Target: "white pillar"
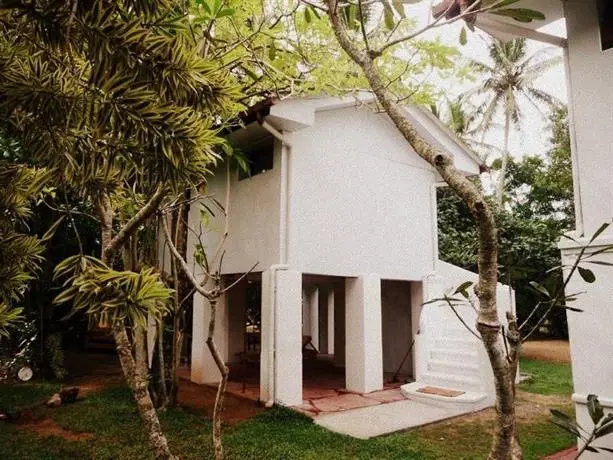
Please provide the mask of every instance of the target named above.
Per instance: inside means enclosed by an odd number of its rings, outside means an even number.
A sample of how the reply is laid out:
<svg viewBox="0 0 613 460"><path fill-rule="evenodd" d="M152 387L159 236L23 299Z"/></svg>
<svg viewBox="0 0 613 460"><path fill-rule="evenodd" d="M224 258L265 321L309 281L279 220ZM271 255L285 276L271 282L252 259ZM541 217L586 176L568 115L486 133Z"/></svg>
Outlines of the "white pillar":
<svg viewBox="0 0 613 460"><path fill-rule="evenodd" d="M308 302L310 305L309 309L310 311L310 322L309 335L311 336L311 340L314 347L319 351L319 291L317 287L312 287L309 291Z"/></svg>
<svg viewBox="0 0 613 460"><path fill-rule="evenodd" d="M346 317L345 313L346 309L345 295L345 283L334 286L334 365L337 367L345 367L346 358L345 353L345 328L346 330L345 321Z"/></svg>
<svg viewBox="0 0 613 460"><path fill-rule="evenodd" d="M330 288L328 292L327 299L327 353L333 356L334 352L334 301L335 303L334 294L334 289Z"/></svg>
<svg viewBox="0 0 613 460"><path fill-rule="evenodd" d="M192 346L191 377L192 381L199 384L219 382L221 377L211 353L206 343L208 333L210 313L210 305L200 294L194 294L193 309ZM219 298L217 305L217 312L215 336L215 340L220 353L225 362L228 356L228 318L226 304L227 300L225 295Z"/></svg>
<svg viewBox="0 0 613 460"><path fill-rule="evenodd" d="M260 389L260 398L266 402L272 399L278 403L290 406L302 403L302 317L301 313L302 305L301 297L302 276L300 272L289 270L276 271L271 269L263 273L262 280L262 319Z"/></svg>
<svg viewBox="0 0 613 460"><path fill-rule="evenodd" d="M310 311L310 307L311 307L309 295L307 290L303 288L301 292L302 298L301 296L302 314L302 335L310 335L310 320L311 316Z"/></svg>
<svg viewBox="0 0 613 460"><path fill-rule="evenodd" d="M363 393L379 390L383 388L382 338L381 307L381 281L379 276L375 274L370 274L346 279L345 332L346 376L346 386L348 390Z"/></svg>

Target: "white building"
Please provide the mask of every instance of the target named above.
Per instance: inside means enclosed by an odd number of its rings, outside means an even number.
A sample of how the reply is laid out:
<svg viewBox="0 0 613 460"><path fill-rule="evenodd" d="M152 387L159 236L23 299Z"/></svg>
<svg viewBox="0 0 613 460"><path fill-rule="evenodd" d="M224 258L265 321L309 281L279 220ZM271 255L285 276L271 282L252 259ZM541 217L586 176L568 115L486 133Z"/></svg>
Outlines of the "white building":
<svg viewBox="0 0 613 460"><path fill-rule="evenodd" d="M563 239L560 245L564 261L572 263L583 246L587 245L591 237L601 225L612 221L613 213L613 90L613 2L609 0L523 0L512 7L525 7L544 12L547 21L520 25L499 16L484 15L476 21L479 27L502 39L519 36L538 40L563 47L566 55L575 192L576 230L571 236L577 241ZM568 312L568 319L574 387L573 400L576 404L577 420L586 429L592 425L586 405L588 395L596 394L607 412L613 412L613 285L610 281L613 273L610 267L599 265L590 265L597 278L596 284L587 284L577 275L567 287L567 294L581 292L576 305L583 309L583 313ZM567 38L552 36L538 29L556 20L566 20ZM613 228L609 227L592 245L594 251L613 245ZM596 446L613 447L613 434L597 441ZM613 253L599 255L597 260L613 263ZM604 458L596 454L586 452L585 458Z"/></svg>
<svg viewBox="0 0 613 460"><path fill-rule="evenodd" d="M437 396L429 397L415 391L427 385L461 390L466 393L452 402L474 409L492 404L494 395L490 366L479 342L467 332L447 306L421 304L468 280L476 280L475 275L437 260L436 186L441 182L438 174L409 147L386 115L375 112L368 99L317 98L282 101L252 111L245 127L229 134L228 141L248 155L252 163L251 178L235 171L229 179L223 166L208 183L208 192L222 201L230 183L229 229L222 272L229 283L258 263L249 281L261 284L260 399L291 406L303 403L303 336L311 336L313 345L345 371L345 389L363 394L384 388L384 373L394 373L401 365L401 373L417 381L406 392L437 402ZM234 363L245 348L245 312L248 283L244 282L232 289L220 304L217 341L227 362ZM442 150L453 155L456 165L467 175L478 175L481 167L476 157L426 110L410 106L406 112L421 134ZM209 308L201 297L194 298L191 379L198 383L213 383L220 378L205 343ZM224 228L220 218L213 220L204 242L208 248L216 247ZM509 293L501 284L499 302L502 317L509 306ZM193 205L190 212L190 226L197 228L201 220L199 205ZM475 324L473 308L466 306L460 312L471 326ZM402 362L415 337L415 345L408 359ZM189 248L197 244L195 235L190 233Z"/></svg>

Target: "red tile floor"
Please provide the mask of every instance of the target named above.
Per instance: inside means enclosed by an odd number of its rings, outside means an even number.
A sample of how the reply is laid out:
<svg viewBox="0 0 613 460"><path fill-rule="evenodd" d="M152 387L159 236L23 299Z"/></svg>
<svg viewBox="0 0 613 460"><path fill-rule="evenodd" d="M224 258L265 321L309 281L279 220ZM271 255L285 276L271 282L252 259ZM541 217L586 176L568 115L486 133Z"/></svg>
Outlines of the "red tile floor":
<svg viewBox="0 0 613 460"><path fill-rule="evenodd" d="M335 367L327 356L321 354L317 360L305 360L303 364L303 404L294 408L312 417L322 414L339 412L359 408L389 403L406 399L401 393L400 387L404 382L404 378L395 383L386 382L383 390L365 394L354 393L345 389L344 369ZM256 401L259 399L259 362L248 363L230 366L230 379L226 390L231 394ZM185 377L189 377L188 369L183 369L181 374Z"/></svg>

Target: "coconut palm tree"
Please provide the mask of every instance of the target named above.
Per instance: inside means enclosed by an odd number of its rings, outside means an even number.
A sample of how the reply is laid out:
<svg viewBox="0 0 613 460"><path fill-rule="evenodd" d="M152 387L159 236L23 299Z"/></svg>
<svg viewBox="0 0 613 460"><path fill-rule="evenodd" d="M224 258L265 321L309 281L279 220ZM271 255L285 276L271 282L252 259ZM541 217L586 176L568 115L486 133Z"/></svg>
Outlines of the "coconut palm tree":
<svg viewBox="0 0 613 460"><path fill-rule="evenodd" d="M478 155L483 163L487 162L490 155L493 154L502 155L502 149L492 144L484 142L483 138L479 138L480 115L479 108L472 104L466 95L460 95L452 99L446 98L440 104L431 106L431 110L435 116L448 126L451 131Z"/></svg>
<svg viewBox="0 0 613 460"><path fill-rule="evenodd" d="M509 158L509 140L511 127L520 128L523 120L523 104L527 104L535 108L542 114L541 108L554 106L560 103L555 97L536 86L536 81L543 73L560 64L562 60L561 56L549 56L550 49L544 49L528 56L526 39L520 38L505 42L498 40L493 40L489 46L489 53L492 63L489 64L474 60L469 61L474 69L484 77L484 81L480 82L479 86L465 95L469 97L485 96L485 101L480 106L477 112L481 114L481 118L476 130L484 135L491 130L496 116L501 113L504 117L504 140L501 165L496 187L496 201L502 206L507 167Z"/></svg>

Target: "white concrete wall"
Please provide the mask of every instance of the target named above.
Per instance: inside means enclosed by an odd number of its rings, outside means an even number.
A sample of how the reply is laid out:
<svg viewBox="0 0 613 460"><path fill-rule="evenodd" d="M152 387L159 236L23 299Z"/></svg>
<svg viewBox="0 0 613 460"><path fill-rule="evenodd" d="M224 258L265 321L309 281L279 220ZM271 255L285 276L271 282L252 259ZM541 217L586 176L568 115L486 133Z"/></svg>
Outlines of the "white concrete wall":
<svg viewBox="0 0 613 460"><path fill-rule="evenodd" d="M613 182L610 175L613 170L613 86L610 79L613 74L613 50L602 51L599 30L596 0L567 0L564 4L567 19L571 125L573 125L575 163L576 193L583 219L578 221L578 233L586 236L579 241L584 245L603 222L610 222L613 215ZM577 417L582 426L589 427L590 423L584 401L588 394L596 394L609 406L608 411L613 409L613 338L611 331L613 320L613 286L610 282L613 272L610 267L591 266L597 277L596 283L587 286L577 275L568 286L567 293L586 292L579 296L576 306L583 309L583 313L568 312L568 317L571 351ZM576 244L562 240L563 258L569 262L573 261L577 251ZM608 230L599 240L598 245L613 244L612 230ZM597 441L598 445L613 447L613 435ZM586 453L585 458L602 459L602 455ZM613 256L607 255L597 259L613 261Z"/></svg>
<svg viewBox="0 0 613 460"><path fill-rule="evenodd" d="M613 337L611 330L613 323L613 288L610 281L613 274L613 267L590 265L586 267L596 274L596 282L592 284L585 283L580 276L575 276L568 285L567 293L581 292L573 306L582 309L583 313L567 311L574 390L573 399L576 403L577 420L584 428L589 429L593 426L587 410L586 399L589 394L597 395L608 412L613 412ZM564 263L573 264L576 259L578 250L568 243L562 252ZM599 239L593 250L613 245L613 237ZM606 447L613 448L613 434L599 440L594 444ZM603 254L593 257L596 260L613 263L613 254ZM585 458L597 460L604 457L586 452ZM587 244L585 238L582 243Z"/></svg>
<svg viewBox="0 0 613 460"><path fill-rule="evenodd" d="M613 216L613 182L610 177L613 166L613 87L610 80L613 73L613 50L602 51L599 30L596 0L569 0L564 2L567 20L570 93L571 110L576 142L576 156L578 160L575 166L575 172L578 176L583 217L584 233L589 237L604 221L610 221Z"/></svg>
<svg viewBox="0 0 613 460"><path fill-rule="evenodd" d="M361 273L377 273L384 279L419 280L433 269L434 252L433 235L435 227L431 191L435 178L435 172L414 153L387 119L369 109L351 108L316 113L315 126L288 136L293 145L290 172L289 246L288 263L299 271L326 275L357 276Z"/></svg>
<svg viewBox="0 0 613 460"><path fill-rule="evenodd" d="M280 143L275 142L274 169L243 180L239 181L237 171L232 171L230 184L231 194L229 216L229 234L224 245L225 253L222 270L223 274L243 273L249 270L258 261L257 271L262 271L279 262L279 236L280 220L281 148ZM210 257L215 250L224 229L223 213L208 200L207 205L215 212L216 217L211 219L208 227L202 226L204 232L203 239ZM206 194L213 195L223 206L225 202L226 184L226 165L221 165L213 176L209 177ZM198 233L201 226L200 206L195 204L190 207L189 223ZM194 248L198 241L195 234L191 231L188 235L188 248ZM193 266L193 251L188 251L188 263Z"/></svg>

